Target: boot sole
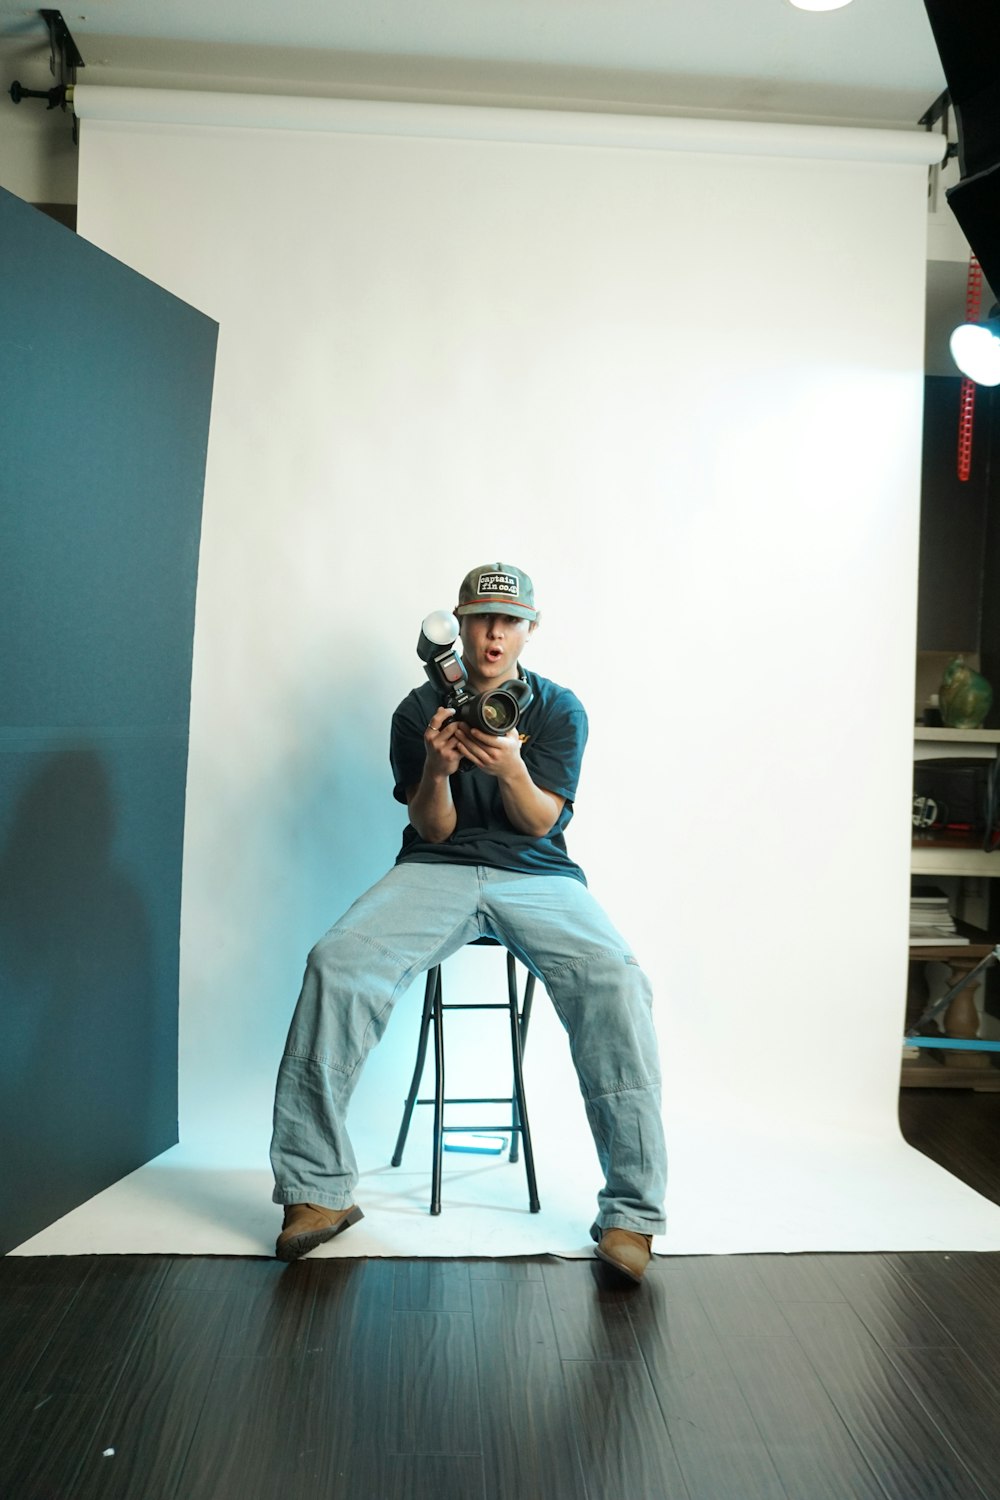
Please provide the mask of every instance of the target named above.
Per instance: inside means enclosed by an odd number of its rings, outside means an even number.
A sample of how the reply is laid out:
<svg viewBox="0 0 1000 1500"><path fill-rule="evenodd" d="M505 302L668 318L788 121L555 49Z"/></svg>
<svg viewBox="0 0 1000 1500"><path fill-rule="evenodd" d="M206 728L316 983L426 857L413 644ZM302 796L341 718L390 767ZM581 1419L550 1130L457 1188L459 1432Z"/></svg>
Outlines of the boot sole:
<svg viewBox="0 0 1000 1500"><path fill-rule="evenodd" d="M599 1244L595 1248L595 1255L612 1268L635 1284L641 1283L645 1268L637 1274L601 1250Z"/></svg>
<svg viewBox="0 0 1000 1500"><path fill-rule="evenodd" d="M276 1256L280 1261L290 1262L299 1259L321 1244L331 1239L358 1222L364 1217L362 1210L354 1206L337 1224L325 1229L306 1232L292 1237L276 1248Z"/></svg>

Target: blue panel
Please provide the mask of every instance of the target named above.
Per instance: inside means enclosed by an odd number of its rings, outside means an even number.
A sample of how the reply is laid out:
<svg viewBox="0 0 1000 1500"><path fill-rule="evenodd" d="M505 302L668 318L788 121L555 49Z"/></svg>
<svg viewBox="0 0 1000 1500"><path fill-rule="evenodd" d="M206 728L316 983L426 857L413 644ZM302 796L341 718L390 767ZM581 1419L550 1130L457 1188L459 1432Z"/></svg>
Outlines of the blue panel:
<svg viewBox="0 0 1000 1500"><path fill-rule="evenodd" d="M0 632L0 1134L4 1142L5 1193L0 1197L0 1250L9 1248L177 1140L177 1005L180 885L194 609L204 472L217 325L13 196L0 191Z"/></svg>

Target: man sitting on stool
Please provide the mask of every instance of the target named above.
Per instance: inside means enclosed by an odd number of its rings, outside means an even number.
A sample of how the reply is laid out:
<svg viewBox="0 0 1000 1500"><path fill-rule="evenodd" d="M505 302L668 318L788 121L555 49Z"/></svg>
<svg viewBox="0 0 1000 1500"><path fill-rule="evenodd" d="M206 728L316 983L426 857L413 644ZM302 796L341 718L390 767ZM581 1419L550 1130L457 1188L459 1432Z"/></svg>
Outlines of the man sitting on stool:
<svg viewBox="0 0 1000 1500"><path fill-rule="evenodd" d="M352 1201L358 1171L344 1120L368 1050L381 1038L396 999L421 974L479 936L495 937L541 979L565 1028L605 1182L591 1231L599 1256L638 1282L650 1260L652 1235L663 1232L666 1158L661 1116L659 1064L648 979L592 894L564 845L587 736L586 711L572 692L517 665L538 620L531 580L517 567L498 563L473 569L462 582L457 609L470 688L488 693L519 674L532 690L516 728L501 736L459 723L430 681L411 692L393 715L390 754L397 799L406 803L410 818L394 868L358 900L312 950L278 1076L271 1155L275 1179L274 1201L286 1207L276 1254L292 1261L361 1219Z"/></svg>

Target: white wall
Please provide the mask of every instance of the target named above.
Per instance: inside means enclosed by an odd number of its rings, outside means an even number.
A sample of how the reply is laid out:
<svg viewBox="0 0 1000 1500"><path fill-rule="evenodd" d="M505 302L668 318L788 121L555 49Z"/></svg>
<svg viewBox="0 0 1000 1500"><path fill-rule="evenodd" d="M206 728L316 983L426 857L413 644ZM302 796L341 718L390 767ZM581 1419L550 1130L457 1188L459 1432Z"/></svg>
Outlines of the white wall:
<svg viewBox="0 0 1000 1500"><path fill-rule="evenodd" d="M81 90L80 232L221 321L199 588L184 893L182 1133L207 1159L257 1163L265 1149L273 1073L309 944L393 860L403 815L391 800L386 750L390 710L421 674L412 647L424 612L449 603L466 568L502 556L534 574L544 618L530 664L578 690L592 714L592 740L569 846L655 980L672 1122L722 1117L778 1131L894 1132L906 965L910 719L915 620L927 137L750 125L723 139L712 122L656 121L638 135L592 116L584 132L522 112L318 105L311 115L251 116L193 94L154 100L161 122L100 121ZM413 1048L414 994L369 1068L354 1114L364 1150L384 1161ZM572 1091L560 1039L546 1022L534 1036L532 1063Z"/></svg>

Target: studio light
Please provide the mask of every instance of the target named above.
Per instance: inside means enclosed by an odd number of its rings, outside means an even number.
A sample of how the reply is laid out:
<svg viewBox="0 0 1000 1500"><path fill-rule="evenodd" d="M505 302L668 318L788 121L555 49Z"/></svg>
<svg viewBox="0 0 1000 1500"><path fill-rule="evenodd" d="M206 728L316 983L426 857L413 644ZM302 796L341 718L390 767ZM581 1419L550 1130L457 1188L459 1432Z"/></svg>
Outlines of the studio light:
<svg viewBox="0 0 1000 1500"><path fill-rule="evenodd" d="M958 326L951 335L949 345L952 357L959 370L976 384L987 386L1000 385L1000 308L995 303L988 318L979 323L964 323Z"/></svg>
<svg viewBox="0 0 1000 1500"><path fill-rule="evenodd" d="M794 7L801 10L818 12L823 11L830 11L842 8L851 2L851 0L788 0Z"/></svg>

